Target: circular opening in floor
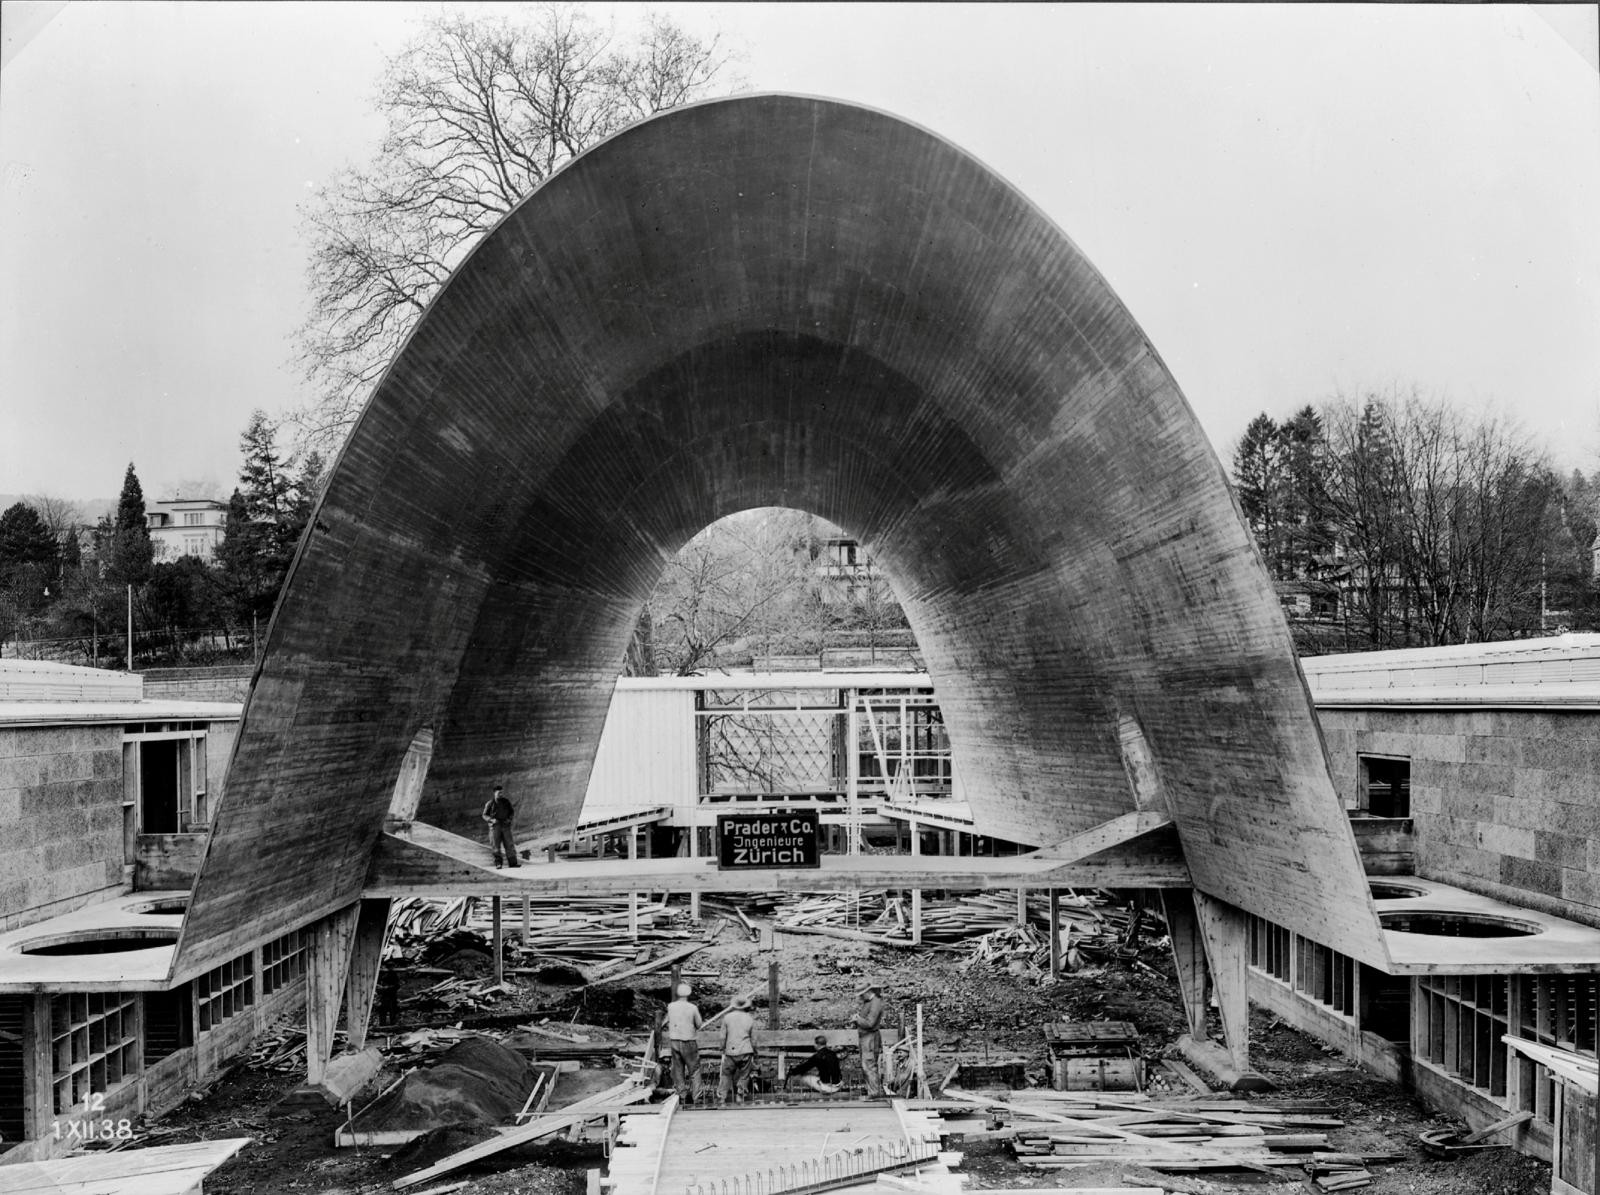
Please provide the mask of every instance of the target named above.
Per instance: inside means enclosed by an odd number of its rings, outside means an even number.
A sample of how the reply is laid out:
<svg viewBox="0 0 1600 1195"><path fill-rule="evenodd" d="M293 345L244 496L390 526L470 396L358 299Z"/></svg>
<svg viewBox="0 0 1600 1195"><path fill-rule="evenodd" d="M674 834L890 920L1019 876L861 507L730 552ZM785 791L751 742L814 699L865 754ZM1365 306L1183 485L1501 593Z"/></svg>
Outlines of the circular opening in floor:
<svg viewBox="0 0 1600 1195"><path fill-rule="evenodd" d="M78 956L135 951L173 944L177 939L179 931L168 929L102 929L35 939L25 943L19 948L22 954L40 956Z"/></svg>
<svg viewBox="0 0 1600 1195"><path fill-rule="evenodd" d="M1404 933L1467 938L1497 938L1531 936L1543 931L1538 924L1491 915L1451 912L1391 912L1379 914L1380 925L1386 929Z"/></svg>
<svg viewBox="0 0 1600 1195"><path fill-rule="evenodd" d="M173 897L173 898L149 902L132 907L130 911L143 915L181 915L186 913L188 905L188 897Z"/></svg>
<svg viewBox="0 0 1600 1195"><path fill-rule="evenodd" d="M1369 881L1369 887L1373 898L1377 900L1406 899L1428 895L1428 889L1387 881Z"/></svg>

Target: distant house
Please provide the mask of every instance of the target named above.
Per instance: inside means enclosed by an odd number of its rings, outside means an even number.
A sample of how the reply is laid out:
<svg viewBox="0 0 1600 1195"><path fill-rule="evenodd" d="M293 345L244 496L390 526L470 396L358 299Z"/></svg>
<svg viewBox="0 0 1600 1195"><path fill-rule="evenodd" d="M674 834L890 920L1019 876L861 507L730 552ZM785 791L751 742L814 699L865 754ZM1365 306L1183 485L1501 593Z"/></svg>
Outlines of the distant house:
<svg viewBox="0 0 1600 1195"><path fill-rule="evenodd" d="M224 535L227 505L212 499L175 497L153 503L147 509L147 524L154 551L154 559L158 561L172 561L184 556L196 556L210 564Z"/></svg>
<svg viewBox="0 0 1600 1195"><path fill-rule="evenodd" d="M870 597L874 580L877 575L870 557L857 541L851 538L835 537L826 540L816 568L818 578L822 581L820 596L827 603L863 601Z"/></svg>

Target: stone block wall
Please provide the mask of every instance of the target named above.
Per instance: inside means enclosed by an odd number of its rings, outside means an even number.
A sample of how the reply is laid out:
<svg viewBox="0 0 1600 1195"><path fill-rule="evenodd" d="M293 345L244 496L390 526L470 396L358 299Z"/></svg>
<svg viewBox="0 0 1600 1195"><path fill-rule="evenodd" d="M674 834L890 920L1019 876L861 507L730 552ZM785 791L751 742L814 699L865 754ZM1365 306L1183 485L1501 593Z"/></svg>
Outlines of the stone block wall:
<svg viewBox="0 0 1600 1195"><path fill-rule="evenodd" d="M123 887L124 842L121 729L119 725L0 728L0 930L14 929L70 910L93 898Z"/></svg>
<svg viewBox="0 0 1600 1195"><path fill-rule="evenodd" d="M254 667L248 664L205 667L148 669L143 673L144 695L147 699L222 702L242 702L247 694Z"/></svg>
<svg viewBox="0 0 1600 1195"><path fill-rule="evenodd" d="M1350 808L1357 806L1361 776L1358 756L1370 753L1408 757L1411 762L1411 801L1418 875L1600 927L1600 712L1507 709L1441 710L1326 708L1318 710L1338 791Z"/></svg>

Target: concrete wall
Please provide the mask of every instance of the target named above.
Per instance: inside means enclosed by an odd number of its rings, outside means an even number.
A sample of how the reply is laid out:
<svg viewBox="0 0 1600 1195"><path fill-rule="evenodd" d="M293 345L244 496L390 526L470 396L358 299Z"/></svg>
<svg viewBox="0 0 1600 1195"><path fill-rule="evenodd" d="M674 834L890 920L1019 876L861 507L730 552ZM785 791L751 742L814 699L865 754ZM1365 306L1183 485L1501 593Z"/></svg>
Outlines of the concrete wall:
<svg viewBox="0 0 1600 1195"><path fill-rule="evenodd" d="M1435 710L1398 708L1323 708L1319 713L1338 791L1349 807L1356 805L1361 781L1358 756L1367 753L1408 757L1411 762L1411 795L1417 874L1600 927L1600 712L1526 709Z"/></svg>
<svg viewBox="0 0 1600 1195"><path fill-rule="evenodd" d="M146 698L162 700L215 701L242 702L247 693L254 667L248 664L207 667L150 669L142 673Z"/></svg>
<svg viewBox="0 0 1600 1195"><path fill-rule="evenodd" d="M118 725L0 728L0 930L14 929L72 909L123 887L122 728Z"/></svg>

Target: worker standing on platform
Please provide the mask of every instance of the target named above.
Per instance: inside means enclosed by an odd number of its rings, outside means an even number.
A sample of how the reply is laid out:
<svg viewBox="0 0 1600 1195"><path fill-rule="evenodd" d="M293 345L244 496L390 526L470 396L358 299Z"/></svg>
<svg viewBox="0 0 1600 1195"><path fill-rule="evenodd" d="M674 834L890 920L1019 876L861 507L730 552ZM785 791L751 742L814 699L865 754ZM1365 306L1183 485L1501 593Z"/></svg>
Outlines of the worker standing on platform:
<svg viewBox="0 0 1600 1195"><path fill-rule="evenodd" d="M725 1015L718 1094L719 1105L731 1102L743 1103L748 1100L756 1053L753 1016L749 1013L753 1003L747 995L735 998Z"/></svg>
<svg viewBox="0 0 1600 1195"><path fill-rule="evenodd" d="M870 985L858 993L859 1006L852 1020L857 1031L861 1065L869 1098L882 1097L884 1092L880 1069L882 1047L881 1026L884 1010L880 986Z"/></svg>
<svg viewBox="0 0 1600 1195"><path fill-rule="evenodd" d="M520 867L517 849L512 832L512 826L515 816L515 807L503 794L502 786L496 785L490 800L484 806L482 815L489 828L489 839L495 867L502 867L502 853L508 866Z"/></svg>
<svg viewBox="0 0 1600 1195"><path fill-rule="evenodd" d="M697 1034L703 1022L697 1006L689 998L693 990L688 983L680 983L676 989L676 999L667 1005L665 1025L670 1046L672 1083L681 1103L695 1103L701 1098L701 1084Z"/></svg>

